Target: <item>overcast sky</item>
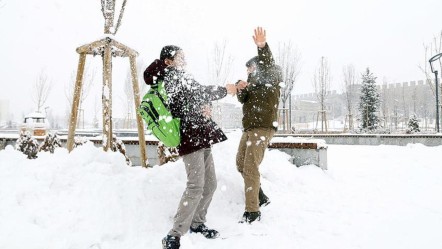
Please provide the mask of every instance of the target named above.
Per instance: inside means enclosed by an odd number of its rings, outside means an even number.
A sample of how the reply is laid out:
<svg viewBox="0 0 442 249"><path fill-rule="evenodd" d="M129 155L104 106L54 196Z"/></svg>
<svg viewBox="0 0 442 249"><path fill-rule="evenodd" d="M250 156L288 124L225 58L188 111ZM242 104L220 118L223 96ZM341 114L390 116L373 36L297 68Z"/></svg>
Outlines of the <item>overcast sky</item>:
<svg viewBox="0 0 442 249"><path fill-rule="evenodd" d="M265 1L257 0L253 1L159 0L128 0L122 25L115 39L138 51L140 63L148 64L158 57L162 46L172 44L180 45L186 53L189 71L203 84L207 81L207 64L215 42L227 41L227 53L234 58L234 70L230 82L246 77L244 63L257 52L252 39L253 30L257 25L266 28L268 42L274 53L280 43L291 41L298 49L302 57L302 71L293 93L306 93L312 91L311 78L321 56L327 57L330 63L332 75L332 89L341 90L342 70L344 65L353 64L359 73L369 66L380 84L385 80L389 83L403 82L423 79L423 75L417 67L424 64L424 43L428 44L442 31L442 0L409 1L405 0L373 1L337 0L296 1L281 0ZM10 110L16 118L35 109L35 105L32 101L32 87L42 70L54 84L46 105L54 112L62 114L66 108L65 88L77 66L79 56L74 50L79 46L103 38L104 21L99 0L78 0L74 1L56 0L1 0L0 5L0 76L1 86L0 99L9 100ZM114 116L123 116L122 107L124 103L123 85L128 66L127 59L115 58L113 66L114 72ZM100 103L101 61L98 57L87 57L91 68L97 68L96 82L85 102L87 116L92 115L95 101ZM122 0L117 0L117 6L121 6Z"/></svg>

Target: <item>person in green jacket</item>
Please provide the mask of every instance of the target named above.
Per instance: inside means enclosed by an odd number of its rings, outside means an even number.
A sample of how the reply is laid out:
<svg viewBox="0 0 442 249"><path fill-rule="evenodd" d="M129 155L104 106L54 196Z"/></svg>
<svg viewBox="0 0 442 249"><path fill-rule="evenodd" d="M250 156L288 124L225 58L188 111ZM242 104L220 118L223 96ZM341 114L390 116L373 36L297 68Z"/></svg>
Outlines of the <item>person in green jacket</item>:
<svg viewBox="0 0 442 249"><path fill-rule="evenodd" d="M266 32L262 27L257 27L254 31L253 41L257 45L258 55L250 59L246 64L248 76L247 81L238 81L239 89L246 87L239 91L237 97L239 102L243 104L243 133L239 145L236 158L237 169L241 174L244 180L245 200L245 210L242 221L243 222L251 223L261 218L260 206L264 206L270 203L269 199L263 192L260 185L260 175L259 168L270 140L276 132L278 124L277 119L277 114L280 95L280 84L282 81L282 72L279 66L275 64L273 56L269 46L266 41Z"/></svg>

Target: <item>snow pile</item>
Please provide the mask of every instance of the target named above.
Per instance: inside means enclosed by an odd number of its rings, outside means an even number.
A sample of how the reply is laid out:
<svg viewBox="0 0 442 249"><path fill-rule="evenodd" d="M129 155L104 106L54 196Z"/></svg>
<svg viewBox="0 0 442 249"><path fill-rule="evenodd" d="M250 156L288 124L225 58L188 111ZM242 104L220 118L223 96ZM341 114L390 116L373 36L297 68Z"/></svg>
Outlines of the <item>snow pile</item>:
<svg viewBox="0 0 442 249"><path fill-rule="evenodd" d="M218 188L208 214L208 226L220 230L221 238L209 241L199 234L186 234L182 239L182 248L258 248L301 248L306 249L341 248L360 248L364 249L381 248L442 248L440 233L442 229L442 168L438 162L442 147L426 147L421 145L395 146L346 146L328 145L329 171L324 171L313 165L297 168L288 162L289 156L277 150L268 151L261 167L262 175L262 187L271 200L271 204L262 209L263 219L252 225L238 223L244 210L243 184L241 176L236 171L235 158L240 132L228 133L229 140L213 147L218 179ZM104 152L89 142L68 153L65 149L56 148L55 153L42 152L36 160L30 160L10 146L0 152L0 248L16 249L21 248L91 248L96 249L119 248L160 248L162 239L171 227L173 218L186 182L186 176L182 160L148 169L127 166L124 156L118 152Z"/></svg>

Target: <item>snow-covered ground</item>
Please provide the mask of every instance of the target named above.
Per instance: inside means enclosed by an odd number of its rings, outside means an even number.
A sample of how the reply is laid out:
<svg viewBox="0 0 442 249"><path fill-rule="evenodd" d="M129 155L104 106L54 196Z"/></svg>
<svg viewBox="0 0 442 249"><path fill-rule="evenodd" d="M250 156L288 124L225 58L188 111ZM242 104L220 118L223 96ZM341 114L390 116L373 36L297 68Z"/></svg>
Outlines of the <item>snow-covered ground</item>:
<svg viewBox="0 0 442 249"><path fill-rule="evenodd" d="M221 238L208 240L197 234L187 234L181 238L182 248L209 248L213 249L240 248L365 249L395 248L406 249L442 249L442 167L439 159L442 154L442 146L428 147L418 144L410 144L404 147L392 146L358 146L328 145L328 170L324 171L313 165L298 168L288 162L288 155L276 150L267 153L261 167L263 188L272 201L269 206L262 208L263 220L251 225L238 223L244 210L243 183L235 168L234 161L240 132L228 133L229 140L218 145L213 149L218 178L218 188L208 214L208 226L220 230ZM182 161L146 169L139 167L127 167L123 156L117 153L106 152L87 144L68 154L65 149L58 149L54 154L40 153L38 159L30 160L10 146L0 152L0 248L15 249L81 248L150 249L161 248L161 240L171 227L179 199L185 187L186 177Z"/></svg>

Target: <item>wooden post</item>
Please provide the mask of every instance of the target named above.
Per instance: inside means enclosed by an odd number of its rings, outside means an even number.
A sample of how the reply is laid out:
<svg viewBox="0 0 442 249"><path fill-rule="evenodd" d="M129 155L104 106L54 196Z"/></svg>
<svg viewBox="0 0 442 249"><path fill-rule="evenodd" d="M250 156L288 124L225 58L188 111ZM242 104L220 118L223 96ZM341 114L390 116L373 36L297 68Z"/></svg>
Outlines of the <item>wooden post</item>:
<svg viewBox="0 0 442 249"><path fill-rule="evenodd" d="M86 56L86 54L80 52L80 56L78 66L76 81L73 99L70 119L69 124L69 130L67 142L67 148L69 152L72 151L74 143L75 130L77 122L79 101L80 99L82 88L83 75L84 71Z"/></svg>
<svg viewBox="0 0 442 249"><path fill-rule="evenodd" d="M112 93L112 62L111 47L108 40L104 46L103 63L103 88L102 92L103 124L103 147L104 151L108 151L109 148L111 148L113 138L112 135L112 103L111 99Z"/></svg>
<svg viewBox="0 0 442 249"><path fill-rule="evenodd" d="M130 62L131 73L133 86L134 96L135 110L137 121L138 133L140 150L140 154L141 164L143 167L147 167L149 164L146 153L146 147L143 121L140 115L138 114L137 109L140 105L140 97L136 67L136 58L133 54L129 56Z"/></svg>
<svg viewBox="0 0 442 249"><path fill-rule="evenodd" d="M81 54L79 66L79 71L77 77L77 84L75 94L79 94L74 96L73 114L70 123L71 124L69 133L68 146L72 151L73 143L73 137L75 133L75 125L77 121L79 97L81 93L81 83L83 75L85 59L87 54L95 55L99 54L102 56L103 64L103 81L102 98L103 120L103 147L104 151L108 151L111 148L113 140L112 121L112 56L129 57L130 61L131 73L134 95L134 102L136 110L140 104L140 97L136 67L136 56L139 54L134 50L108 37L77 48L77 52ZM146 145L144 133L144 124L140 115L137 115L137 122L139 138L142 166L146 167L149 165L146 152Z"/></svg>

